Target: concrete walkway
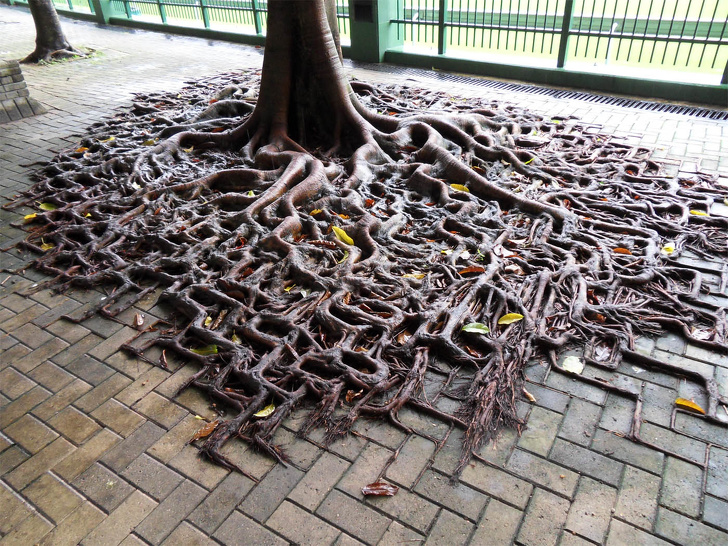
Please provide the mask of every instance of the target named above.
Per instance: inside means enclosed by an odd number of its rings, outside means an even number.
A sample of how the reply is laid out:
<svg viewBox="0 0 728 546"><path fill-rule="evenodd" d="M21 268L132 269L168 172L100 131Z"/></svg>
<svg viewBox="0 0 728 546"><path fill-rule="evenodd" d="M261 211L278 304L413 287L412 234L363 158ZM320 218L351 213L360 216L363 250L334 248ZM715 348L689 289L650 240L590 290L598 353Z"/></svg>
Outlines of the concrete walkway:
<svg viewBox="0 0 728 546"><path fill-rule="evenodd" d="M624 362L612 378L641 390L645 400L641 433L656 449L626 441L635 402L534 366L528 373L534 404L521 404L529 427L519 439L511 430L481 452L488 463L473 462L454 486L448 480L460 447L456 440L434 455L434 444L418 434L407 436L380 423L358 422L356 434L324 450L315 439L297 440L295 417L277 437L294 462L285 468L237 443L228 454L260 482L206 463L185 443L203 423L194 416L215 417L209 402L195 390L171 397L192 370L184 366L171 373L118 353L119 346L136 333L130 326L94 318L78 326L57 318L101 297L97 292L55 295L45 290L26 297L25 291L43 277L30 270L21 275L0 274L0 544L171 544L471 544L494 545L663 544L728 545L728 429L674 409L676 397L705 399L700 386L690 379L659 374ZM0 194L6 199L30 185L28 164L49 159L58 150L76 146L85 127L130 104L133 93L177 89L187 80L225 71L261 67L261 50L250 47L104 27L63 19L71 43L98 50L92 59L23 69L32 96L48 108L46 114L0 125ZM548 115L577 116L635 143L653 146L671 171L690 175L699 169L718 173L728 188L728 123L523 94L504 94L422 77L418 83L465 96L487 93ZM655 340L644 340L640 348L654 357L716 379L724 394L728 391L728 356L710 353L671 335ZM18 59L33 49L34 29L28 12L0 5L0 59ZM364 500L360 493L399 448L399 456L386 477L402 487L394 498ZM24 236L8 223L21 219L18 213L2 211L0 215L0 247L5 248ZM447 432L441 423L404 411L407 424L436 438ZM725 263L695 262L717 286ZM396 75L355 70L356 77L371 81L405 80ZM0 253L3 268L12 268L23 263L14 249ZM728 293L710 295L728 306Z"/></svg>

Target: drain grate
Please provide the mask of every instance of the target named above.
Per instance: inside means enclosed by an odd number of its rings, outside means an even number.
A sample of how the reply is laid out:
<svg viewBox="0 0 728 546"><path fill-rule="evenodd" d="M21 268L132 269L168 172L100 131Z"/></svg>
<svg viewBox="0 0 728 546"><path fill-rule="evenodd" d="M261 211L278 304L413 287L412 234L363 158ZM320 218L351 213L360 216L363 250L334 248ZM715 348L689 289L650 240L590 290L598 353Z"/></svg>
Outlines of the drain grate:
<svg viewBox="0 0 728 546"><path fill-rule="evenodd" d="M625 98L575 91L542 87L526 84L505 82L431 71L421 69L401 67L395 67L388 65L347 61L347 65L358 68L381 72L394 73L400 75L421 77L448 82L460 83L503 91L534 94L561 99L577 100L615 106L696 117L714 120L728 120L728 110L720 110Z"/></svg>

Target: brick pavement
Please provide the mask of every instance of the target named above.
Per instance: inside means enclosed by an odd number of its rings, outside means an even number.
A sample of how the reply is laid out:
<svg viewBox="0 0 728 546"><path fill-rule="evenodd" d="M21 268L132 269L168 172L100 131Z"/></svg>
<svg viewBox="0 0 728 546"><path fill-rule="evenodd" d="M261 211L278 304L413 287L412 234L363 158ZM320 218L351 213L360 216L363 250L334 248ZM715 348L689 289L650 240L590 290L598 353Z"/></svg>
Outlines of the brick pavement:
<svg viewBox="0 0 728 546"><path fill-rule="evenodd" d="M527 373L535 404L521 403L521 413L530 420L522 437L507 429L453 485L449 479L458 455L458 430L439 452L423 434L406 435L380 423L358 422L355 434L323 450L316 435L305 441L294 436L301 416L293 416L276 436L293 461L282 467L237 442L226 447L227 454L258 481L217 468L198 458L186 441L214 411L196 390L172 396L191 371L175 362L170 373L124 355L116 349L134 333L129 326L94 318L77 325L58 318L64 313L77 313L102 294L82 291L60 296L45 291L24 295L42 276L30 270L21 275L1 275L0 284L0 544L326 544L656 544L728 544L728 429L673 410L676 396L705 400L695 375L668 376L625 362L607 378L644 394L642 435L654 448L625 440L636 400L550 373L536 364ZM75 145L85 127L129 103L132 93L178 88L187 79L261 64L260 50L243 46L116 29L63 20L70 42L100 51L91 59L24 70L31 94L45 104L48 114L0 125L0 194L6 198L29 185L29 164L50 158L55 150ZM728 186L728 123L541 97L487 91L497 98L528 106L547 115L574 115L634 142L653 146L671 171L716 170ZM728 356L710 353L671 335L655 340L641 339L638 350L703 376L713 376L724 394L728 393ZM0 5L0 55L11 60L32 50L33 29L27 12ZM359 488L374 479L398 449L400 454L385 476L403 488L394 498L363 499ZM714 290L710 297L728 304L728 294L718 292L724 263L694 261ZM430 419L405 411L402 418L415 429L440 438L447 430ZM10 225L21 213L1 211L0 246L4 248L24 235ZM390 82L397 76L355 69L358 78ZM23 260L13 250L0 253L3 267L19 265ZM424 79L418 83L453 91L453 84ZM139 311L158 313L153 301L141 301ZM482 89L457 86L459 95L483 93ZM134 310L122 318L130 325Z"/></svg>

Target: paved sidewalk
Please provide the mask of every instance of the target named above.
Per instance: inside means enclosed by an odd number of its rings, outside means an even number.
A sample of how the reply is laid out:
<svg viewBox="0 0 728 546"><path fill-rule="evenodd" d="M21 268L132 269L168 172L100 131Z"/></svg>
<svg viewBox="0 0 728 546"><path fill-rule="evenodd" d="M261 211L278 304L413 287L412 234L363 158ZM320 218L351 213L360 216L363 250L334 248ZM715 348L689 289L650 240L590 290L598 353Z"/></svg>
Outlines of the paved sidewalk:
<svg viewBox="0 0 728 546"><path fill-rule="evenodd" d="M644 393L642 435L655 449L625 440L635 408L635 402L534 366L528 370L529 388L537 402L520 406L529 426L520 438L508 430L481 452L487 463L473 461L455 486L448 481L460 450L457 437L436 454L433 442L418 434L408 436L381 423L357 422L356 433L324 450L316 441L295 438L297 419L291 418L277 437L294 462L285 468L233 441L227 454L260 482L205 463L186 442L203 423L194 416L215 417L209 402L194 389L171 398L192 370L183 366L170 373L122 354L117 348L136 333L130 326L134 311L124 316L127 325L93 318L78 326L58 318L102 297L100 292L23 294L43 277L30 270L21 275L0 274L0 544L166 544L431 544L526 545L633 544L728 545L728 429L673 409L677 396L704 401L703 391L694 380L656 373L625 362L610 378ZM97 56L76 62L22 68L32 96L48 108L46 114L0 125L0 196L7 199L30 184L28 164L51 158L56 151L76 145L86 127L130 103L133 93L178 89L186 80L232 70L261 67L261 50L244 46L105 27L62 19L71 44L97 49ZM487 93L553 117L574 115L634 142L653 147L673 173L717 172L728 189L728 123L526 94L506 94L424 78L417 82L466 96ZM728 393L728 356L708 352L672 335L641 342L640 351L715 380L724 394ZM34 29L28 12L0 5L0 59L18 59L33 49ZM372 481L398 449L400 454L385 476L402 487L393 498L362 499L360 487ZM714 289L710 297L728 306L728 293L719 293L721 271L728 273L728 263L694 262ZM18 212L0 211L0 248L23 238L23 233L8 224L21 218ZM412 428L442 438L448 427L405 410L401 416ZM370 81L405 81L405 77L354 69L355 76ZM1 267L12 268L23 263L16 250L0 252ZM153 300L139 304L144 313L156 312Z"/></svg>

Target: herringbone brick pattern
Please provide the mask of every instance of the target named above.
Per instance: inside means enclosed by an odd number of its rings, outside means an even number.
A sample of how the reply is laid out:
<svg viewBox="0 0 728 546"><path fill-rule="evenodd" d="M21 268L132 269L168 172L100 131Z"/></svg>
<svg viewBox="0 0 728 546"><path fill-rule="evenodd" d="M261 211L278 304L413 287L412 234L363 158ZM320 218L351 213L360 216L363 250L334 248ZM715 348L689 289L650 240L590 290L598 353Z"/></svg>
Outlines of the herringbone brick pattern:
<svg viewBox="0 0 728 546"><path fill-rule="evenodd" d="M0 544L165 544L510 544L535 545L610 544L728 544L728 431L689 414L673 412L677 396L701 400L701 390L693 380L664 375L625 363L606 379L644 394L642 435L654 448L625 440L636 400L617 396L598 387L572 381L536 365L528 370L528 388L537 402L520 404L529 426L520 437L508 429L471 464L456 483L449 481L459 453L459 432L423 416L403 410L401 419L416 432L408 435L379 422L358 422L355 433L324 450L316 433L308 441L295 437L301 416L292 417L276 438L292 459L285 468L239 443L229 445L226 453L254 479L207 464L187 442L203 421L217 416L209 401L195 390L173 397L177 387L192 373L191 367L172 361L167 372L117 351L135 333L130 325L135 312L161 313L150 298L116 322L94 318L77 325L58 317L80 313L88 303L104 296L98 292L52 293L46 290L26 295L44 277L28 269L22 273L0 275ZM49 113L0 126L0 194L8 198L29 185L30 164L50 158L54 151L76 144L85 127L129 103L133 93L179 88L185 80L229 70L261 67L262 56L254 48L62 21L72 43L99 50L92 59L23 69L32 95L42 102ZM728 123L523 95L492 95L496 98L524 105L550 116L577 116L631 142L652 146L674 172L702 169L721 173L728 192ZM725 394L728 390L728 357L687 345L678 337L668 336L655 340L642 340L638 350L715 379ZM18 58L32 49L33 27L27 11L0 6L0 51L5 58ZM393 498L364 499L359 490L386 467L386 478L402 487ZM718 292L727 263L694 261L714 290L710 297L728 305L728 294ZM7 248L24 235L9 224L25 212L1 211L0 247ZM425 79L416 83L467 96L484 91ZM3 268L22 266L25 258L12 249L0 253ZM357 78L392 82L399 76L355 70ZM451 438L439 451L431 440L449 434Z"/></svg>

